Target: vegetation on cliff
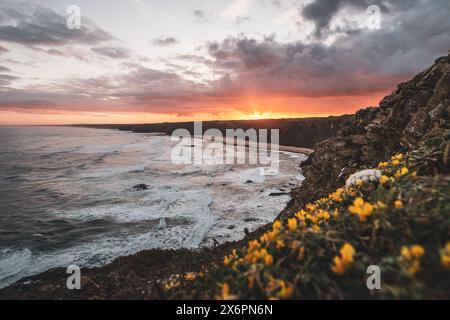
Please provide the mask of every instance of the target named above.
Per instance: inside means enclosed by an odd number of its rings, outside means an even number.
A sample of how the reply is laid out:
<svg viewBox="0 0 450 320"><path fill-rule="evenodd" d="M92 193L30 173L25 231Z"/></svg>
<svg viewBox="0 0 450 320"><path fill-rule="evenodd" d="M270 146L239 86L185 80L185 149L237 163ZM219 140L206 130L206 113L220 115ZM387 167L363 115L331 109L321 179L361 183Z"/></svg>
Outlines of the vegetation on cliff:
<svg viewBox="0 0 450 320"><path fill-rule="evenodd" d="M327 299L360 298L450 298L450 189L449 164L450 130L444 130L431 136L417 149L406 154L396 154L387 161L378 164L382 174L375 182L358 181L356 185L347 189L339 188L329 195L303 207L292 217L275 221L271 229L257 239L252 240L244 248L233 250L224 257L222 265L212 264L199 271L173 276L165 282L166 296L171 298L264 299ZM366 285L367 269L371 265L378 265L381 271L381 290L369 290Z"/></svg>

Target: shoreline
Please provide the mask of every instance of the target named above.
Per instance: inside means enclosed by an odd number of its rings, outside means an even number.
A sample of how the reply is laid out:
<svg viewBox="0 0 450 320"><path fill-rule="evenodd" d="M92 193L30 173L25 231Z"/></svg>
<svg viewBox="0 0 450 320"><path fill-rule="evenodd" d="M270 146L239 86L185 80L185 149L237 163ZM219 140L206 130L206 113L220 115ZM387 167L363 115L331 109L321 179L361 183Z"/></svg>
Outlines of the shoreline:
<svg viewBox="0 0 450 320"><path fill-rule="evenodd" d="M260 226L249 234L242 234L240 240L228 241L216 246L211 246L192 249L183 248L175 249L145 249L137 253L118 257L106 264L100 267L90 267L82 268L82 275L88 277L83 281L91 282L90 278L95 277L117 267L122 268L125 262L128 268L132 268L136 261L148 260L153 260L155 256L161 257L167 255L171 257L176 257L173 262L175 264L186 256L195 261L202 261L202 264L209 264L215 261L219 261L229 250L246 245L247 241L258 237L266 228L268 224ZM0 289L0 300L14 298L18 299L22 298L14 295L17 290L24 299L28 295L23 292L38 292L38 296L28 296L28 298L41 297L41 291L50 291L64 289L67 276L65 268L55 267L34 275L24 277L13 283L5 287ZM285 152L303 154L307 156L314 150L304 148L278 145L279 152ZM183 262L179 266L168 265L162 261L153 267L156 269L175 270L177 274L185 272ZM286 191L289 196L289 200L281 211L282 213L289 207L292 200L291 193L296 186L293 186ZM78 299L79 295L72 292L66 296L63 292L61 297ZM164 276L159 273L158 277L152 280L158 280L165 276L169 277L173 272L169 274L164 274ZM44 296L50 299L59 299L58 295L52 293L51 296ZM246 148L250 148L248 141L245 142ZM225 142L224 140L224 144L232 144ZM90 296L84 296L85 299ZM178 269L181 265L182 269Z"/></svg>

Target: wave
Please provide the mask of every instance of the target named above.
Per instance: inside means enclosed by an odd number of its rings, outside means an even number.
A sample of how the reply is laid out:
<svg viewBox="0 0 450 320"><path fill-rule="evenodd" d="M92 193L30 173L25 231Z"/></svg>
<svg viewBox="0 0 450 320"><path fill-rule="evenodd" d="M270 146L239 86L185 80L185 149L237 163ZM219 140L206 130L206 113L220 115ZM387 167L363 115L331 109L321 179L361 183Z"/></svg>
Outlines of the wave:
<svg viewBox="0 0 450 320"><path fill-rule="evenodd" d="M32 258L32 252L28 249L22 249L16 250L12 248L0 249L0 288L1 288L19 279L22 272L30 262Z"/></svg>

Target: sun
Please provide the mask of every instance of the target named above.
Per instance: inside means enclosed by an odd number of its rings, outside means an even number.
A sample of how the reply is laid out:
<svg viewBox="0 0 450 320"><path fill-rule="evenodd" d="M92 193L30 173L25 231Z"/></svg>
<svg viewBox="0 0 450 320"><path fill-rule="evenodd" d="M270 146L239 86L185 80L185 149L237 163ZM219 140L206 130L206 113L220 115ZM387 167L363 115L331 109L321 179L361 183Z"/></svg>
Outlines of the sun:
<svg viewBox="0 0 450 320"><path fill-rule="evenodd" d="M254 111L253 114L250 115L250 118L254 120L259 120L263 118L263 115L258 111Z"/></svg>

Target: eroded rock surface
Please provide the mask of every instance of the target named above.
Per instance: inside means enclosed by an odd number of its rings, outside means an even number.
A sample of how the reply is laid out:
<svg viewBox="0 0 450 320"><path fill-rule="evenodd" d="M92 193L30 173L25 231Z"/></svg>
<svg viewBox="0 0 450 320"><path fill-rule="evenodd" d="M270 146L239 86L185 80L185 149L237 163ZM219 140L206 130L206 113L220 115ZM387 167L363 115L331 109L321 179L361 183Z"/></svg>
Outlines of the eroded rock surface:
<svg viewBox="0 0 450 320"><path fill-rule="evenodd" d="M339 186L344 185L347 178L353 173L362 169L375 168L380 161L384 161L392 154L417 148L426 137L440 130L450 128L450 55L437 59L432 67L422 72L409 81L399 85L396 91L382 100L378 107L371 107L358 111L347 124L342 126L335 136L319 143L314 147L315 151L303 165L303 171L306 179L303 185L293 191L293 199L290 207L297 208L332 191ZM291 212L296 210L286 210Z"/></svg>

